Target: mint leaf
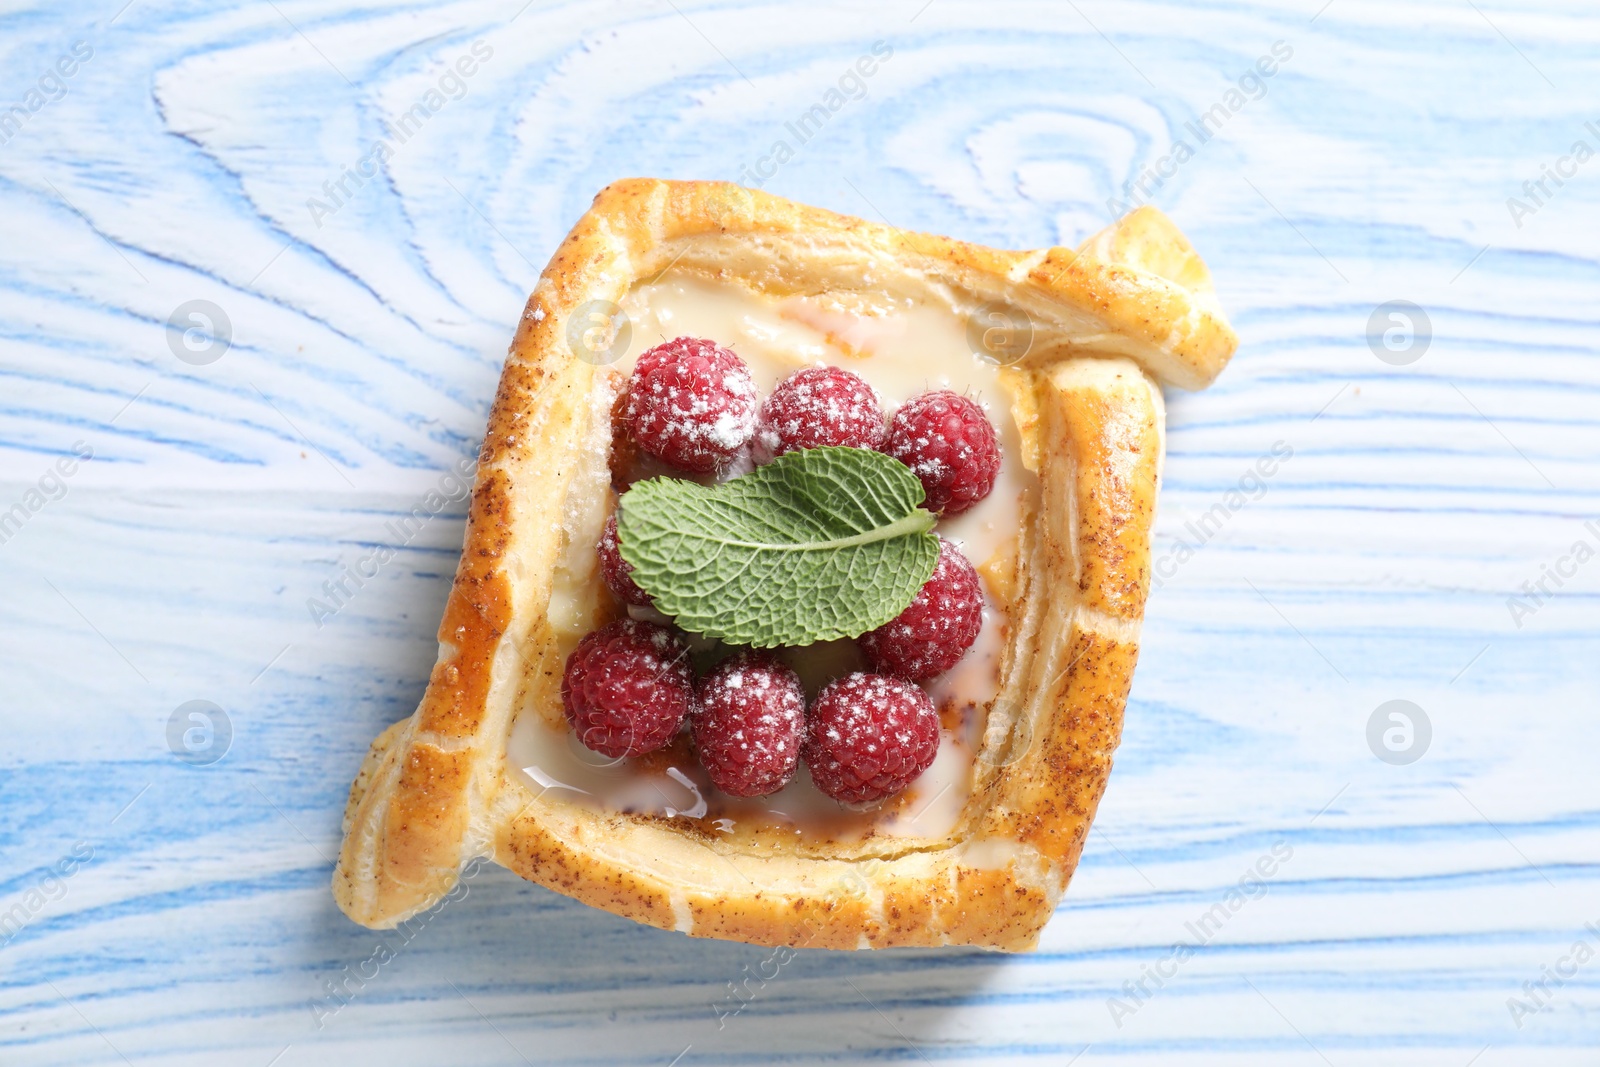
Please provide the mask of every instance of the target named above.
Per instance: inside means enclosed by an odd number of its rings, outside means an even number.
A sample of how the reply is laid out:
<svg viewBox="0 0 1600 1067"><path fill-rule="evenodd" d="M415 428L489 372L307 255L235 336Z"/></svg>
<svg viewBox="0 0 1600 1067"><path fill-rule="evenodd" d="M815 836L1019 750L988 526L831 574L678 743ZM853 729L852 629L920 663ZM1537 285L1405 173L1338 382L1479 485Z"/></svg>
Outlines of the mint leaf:
<svg viewBox="0 0 1600 1067"><path fill-rule="evenodd" d="M934 515L918 506L925 495L919 480L904 464L882 453L856 448L825 447L792 452L751 473L716 486L660 477L636 484L620 498L619 535L622 556L633 568L632 579L654 598L655 606L691 632L764 649L856 636L891 620L902 611L932 574L939 552Z"/></svg>

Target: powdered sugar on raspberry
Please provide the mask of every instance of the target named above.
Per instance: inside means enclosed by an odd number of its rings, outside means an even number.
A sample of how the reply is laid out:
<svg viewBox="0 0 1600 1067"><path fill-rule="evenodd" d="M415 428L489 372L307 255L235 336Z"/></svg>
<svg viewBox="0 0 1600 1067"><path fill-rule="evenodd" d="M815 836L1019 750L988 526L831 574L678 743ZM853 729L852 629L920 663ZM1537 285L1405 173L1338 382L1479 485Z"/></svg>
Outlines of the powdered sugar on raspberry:
<svg viewBox="0 0 1600 1067"><path fill-rule="evenodd" d="M797 766L805 719L804 695L796 674L767 653L745 653L720 665L702 680L697 691L698 705L690 721L702 764L718 789L733 796L760 796L779 790L793 777Z"/></svg>
<svg viewBox="0 0 1600 1067"><path fill-rule="evenodd" d="M755 429L758 393L748 368L736 354L708 340L681 337L651 349L639 357L629 381L626 414L631 435L643 450L678 468L705 473L723 466L747 443Z"/></svg>
<svg viewBox="0 0 1600 1067"><path fill-rule="evenodd" d="M976 640L982 626L983 598L981 583L974 567L953 543L941 538L939 559L932 575L905 609L891 621L859 638L860 646L877 669L921 681L952 669Z"/></svg>
<svg viewBox="0 0 1600 1067"><path fill-rule="evenodd" d="M869 383L848 371L836 367L818 366L800 369L778 385L763 403L757 433L757 444L769 457L800 449L831 445L877 449L884 441L886 430L880 397Z"/></svg>
<svg viewBox="0 0 1600 1067"><path fill-rule="evenodd" d="M643 607L651 604L651 597L635 583L631 576L632 568L621 555L616 514L607 519L597 549L602 579L609 590L623 603Z"/></svg>
<svg viewBox="0 0 1600 1067"><path fill-rule="evenodd" d="M905 403L893 416L883 451L905 463L924 485L927 508L947 516L961 514L985 498L992 490L999 473L1001 459L997 434L980 406L971 400L946 389L922 394Z"/></svg>
<svg viewBox="0 0 1600 1067"><path fill-rule="evenodd" d="M902 678L856 671L827 685L819 693L811 709L811 718L802 754L816 784L826 795L845 803L862 803L879 800L901 791L933 763L939 744L938 716L930 699L920 687Z"/></svg>
<svg viewBox="0 0 1600 1067"><path fill-rule="evenodd" d="M627 619L614 622L584 637L567 659L561 689L564 712L578 739L589 748L611 758L639 756L665 746L679 730L693 701L692 676L683 642L663 626Z"/></svg>
<svg viewBox="0 0 1600 1067"><path fill-rule="evenodd" d="M725 411L715 417L708 428L701 429L701 425L691 420L682 424L679 431L692 440L697 433L703 432L706 440L715 445L719 450L730 452L743 445L749 438L752 427L752 421L742 413ZM749 393L753 400L754 392L753 386Z"/></svg>

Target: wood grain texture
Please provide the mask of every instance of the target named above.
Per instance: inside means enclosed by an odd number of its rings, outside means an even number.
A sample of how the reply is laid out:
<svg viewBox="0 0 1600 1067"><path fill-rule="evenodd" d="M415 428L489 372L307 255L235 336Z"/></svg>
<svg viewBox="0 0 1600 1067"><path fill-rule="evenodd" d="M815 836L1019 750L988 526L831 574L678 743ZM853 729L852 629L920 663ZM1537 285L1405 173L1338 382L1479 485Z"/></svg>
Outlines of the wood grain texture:
<svg viewBox="0 0 1600 1067"><path fill-rule="evenodd" d="M1600 547L1599 317L1600 158L1574 160L1574 141L1600 151L1594 9L1581 3L1126 3L624 4L211 4L8 4L0 35L0 513L22 516L3 531L5 745L0 791L0 1063L32 1064L841 1063L1593 1064L1600 1053L1599 565L1573 546ZM373 735L416 705L460 540L463 506L445 472L475 451L507 341L539 268L599 187L627 174L757 181L780 137L793 151L764 187L807 203L1005 247L1073 244L1099 228L1148 166L1169 172L1149 193L1206 256L1243 344L1212 390L1173 396L1154 589L1118 764L1072 888L1036 955L770 953L639 928L485 867L425 922L382 936L345 921L327 892L345 789ZM1433 736L1421 760L1390 766L1368 749L1368 719L1392 698L1424 708ZM169 747L168 720L192 699L224 708L233 735L220 762L188 766ZM1369 317L1391 299L1425 308L1432 342L1412 364L1381 362L1368 342ZM215 363L189 364L168 318L196 299L223 309L232 343ZM893 51L805 140L788 131L880 40ZM337 599L327 589L382 545L395 556ZM1292 51L1271 77L1227 93L1280 40ZM438 513L403 537L391 525L437 487ZM81 440L94 458L51 475Z"/></svg>

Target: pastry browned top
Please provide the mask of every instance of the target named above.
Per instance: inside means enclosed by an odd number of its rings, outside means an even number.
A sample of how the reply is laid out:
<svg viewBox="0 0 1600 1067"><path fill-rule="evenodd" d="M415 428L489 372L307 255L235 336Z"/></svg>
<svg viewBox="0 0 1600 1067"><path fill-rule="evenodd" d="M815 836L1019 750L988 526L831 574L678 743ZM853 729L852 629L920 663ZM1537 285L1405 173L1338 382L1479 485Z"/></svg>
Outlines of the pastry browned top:
<svg viewBox="0 0 1600 1067"><path fill-rule="evenodd" d="M439 631L440 653L418 712L377 739L352 788L334 894L350 917L387 927L441 898L468 857L487 852L519 874L597 906L657 926L757 943L849 948L961 943L1008 949L1030 948L1070 877L1107 778L1133 668L1149 576L1150 536L1162 455L1163 413L1157 382L1203 388L1225 365L1237 341L1216 305L1205 265L1161 213L1144 207L1077 249L1005 252L861 221L727 184L636 179L609 185L557 250L530 299L507 358L482 449L460 566ZM505 767L506 738L520 706L558 707L562 654L547 612L576 497L572 490L605 461L614 375L575 357L566 343L566 317L586 300L613 300L669 267L707 273L772 294L858 291L888 284L1021 308L1033 322L1034 347L1006 373L1026 465L1038 475L1036 494L1024 501L1006 648L965 815L945 841L915 843L878 838L803 847L712 839L680 821L595 810L528 787Z"/></svg>

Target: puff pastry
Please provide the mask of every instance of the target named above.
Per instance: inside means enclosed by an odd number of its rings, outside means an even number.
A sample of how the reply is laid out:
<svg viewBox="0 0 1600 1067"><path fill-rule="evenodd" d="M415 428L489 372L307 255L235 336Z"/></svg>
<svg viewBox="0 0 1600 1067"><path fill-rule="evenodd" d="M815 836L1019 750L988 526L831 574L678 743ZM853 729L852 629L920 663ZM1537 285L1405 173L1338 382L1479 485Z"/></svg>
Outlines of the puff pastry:
<svg viewBox="0 0 1600 1067"><path fill-rule="evenodd" d="M470 858L487 855L521 876L599 908L660 928L757 944L843 948L962 945L1021 951L1033 947L1073 873L1109 772L1135 663L1150 570L1150 541L1163 454L1164 412L1159 384L1202 389L1221 371L1237 346L1204 264L1167 217L1142 207L1074 250L1001 251L834 214L729 184L632 179L606 187L557 250L530 299L509 352L484 438L459 569L439 628L440 652L418 710L377 737L351 788L333 891L342 910L364 925L387 928L440 900ZM892 838L817 844L761 839L729 842L686 819L592 809L553 790L535 791L507 765L506 745L518 709L531 703L558 714L563 651L550 608L569 543L597 527L598 497L582 490L604 459L616 373L574 355L563 324L586 301L621 301L632 286L670 268L721 278L769 295L857 291L864 286L913 286L974 306L993 302L1025 312L1034 329L1031 349L1006 375L1025 467L1038 477L1022 509L1004 652L965 807L947 838L908 847Z"/></svg>

